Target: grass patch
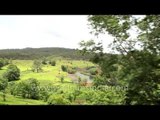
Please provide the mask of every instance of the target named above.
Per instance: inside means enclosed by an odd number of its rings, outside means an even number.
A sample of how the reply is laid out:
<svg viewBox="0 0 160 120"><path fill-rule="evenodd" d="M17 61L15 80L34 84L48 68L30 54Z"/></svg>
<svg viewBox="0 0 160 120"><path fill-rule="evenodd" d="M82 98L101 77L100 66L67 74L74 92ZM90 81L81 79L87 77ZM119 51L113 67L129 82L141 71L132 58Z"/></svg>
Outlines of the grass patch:
<svg viewBox="0 0 160 120"><path fill-rule="evenodd" d="M6 95L6 101L3 101L2 94L0 91L0 104L3 105L44 105L48 104L44 102L39 100L26 99L20 98L22 97L17 97L7 94Z"/></svg>

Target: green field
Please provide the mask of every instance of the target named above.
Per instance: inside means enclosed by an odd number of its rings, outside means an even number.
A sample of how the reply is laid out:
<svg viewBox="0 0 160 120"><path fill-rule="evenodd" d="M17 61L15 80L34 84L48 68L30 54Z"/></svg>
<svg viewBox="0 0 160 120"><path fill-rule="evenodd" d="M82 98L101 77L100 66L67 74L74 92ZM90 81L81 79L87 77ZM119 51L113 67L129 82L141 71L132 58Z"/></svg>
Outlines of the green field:
<svg viewBox="0 0 160 120"><path fill-rule="evenodd" d="M32 71L33 60L13 60L12 63L13 64L17 66L20 70L20 80L17 80L16 83L18 83L22 81L24 81L30 78L34 78L37 79L41 86L48 86L46 85L53 86L59 86L60 90L62 90L65 92L70 92L68 88L67 90L68 87L77 87L77 84L73 83L73 79L71 78L67 72L63 72L61 69L61 65L63 65L75 67L79 69L84 69L91 66L95 66L91 62L79 60L67 60L63 59L63 60L56 61L56 66L52 66L48 64L42 66L42 71L37 73ZM10 95L8 92L6 96L7 101L4 102L2 99L2 92L0 95L0 104L17 105L34 105L47 104L47 103L40 100L24 99L20 97L17 97ZM3 67L2 68L0 71L0 77L7 69L8 65ZM61 83L60 76L64 76L64 79L63 83Z"/></svg>
<svg viewBox="0 0 160 120"><path fill-rule="evenodd" d="M63 72L61 69L61 65L66 65L74 67L83 68L90 67L88 66L93 66L95 65L90 62L86 61L70 60L71 61L67 60L63 60L59 61L56 62L56 66L47 65L43 65L42 70L43 68L43 71L38 73L32 72L31 69L33 62L32 60L13 60L13 64L17 65L17 66L20 70L21 71L21 75L20 80L25 80L29 78L35 78L42 84L49 84L47 83L55 84L59 84L60 80L59 76L60 77L62 74L64 77L64 83L66 84L70 82L72 82L72 80L68 77L68 73L67 72ZM7 66L1 69L5 69L1 71L1 73L5 72L5 70L7 67ZM72 64L71 64L68 62L72 62ZM59 73L60 71L60 75Z"/></svg>
<svg viewBox="0 0 160 120"><path fill-rule="evenodd" d="M3 101L2 94L0 91L0 105L46 105L46 103L42 101L38 100L26 99L24 99L20 97L15 97L11 95L7 94L6 97L7 100L5 101Z"/></svg>

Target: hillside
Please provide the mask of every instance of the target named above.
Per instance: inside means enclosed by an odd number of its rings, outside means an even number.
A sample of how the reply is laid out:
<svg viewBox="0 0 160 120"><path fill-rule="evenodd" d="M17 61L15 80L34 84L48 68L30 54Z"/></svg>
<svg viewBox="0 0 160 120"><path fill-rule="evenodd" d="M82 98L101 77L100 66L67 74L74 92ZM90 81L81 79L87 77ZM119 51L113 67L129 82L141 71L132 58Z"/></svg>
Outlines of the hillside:
<svg viewBox="0 0 160 120"><path fill-rule="evenodd" d="M17 96L16 98L15 96L8 94L6 94L6 99L8 100L4 101L3 102L2 94L0 91L0 105L44 105L48 104L44 102L39 100L28 99L24 99L20 97Z"/></svg>
<svg viewBox="0 0 160 120"><path fill-rule="evenodd" d="M83 56L80 54L79 54L77 50L73 49L65 48L49 47L47 48L32 48L16 49L4 49L0 50L0 58L17 59L23 59L21 60L28 59L36 59L44 57L53 56L68 58L75 59L87 59L90 57L88 56Z"/></svg>

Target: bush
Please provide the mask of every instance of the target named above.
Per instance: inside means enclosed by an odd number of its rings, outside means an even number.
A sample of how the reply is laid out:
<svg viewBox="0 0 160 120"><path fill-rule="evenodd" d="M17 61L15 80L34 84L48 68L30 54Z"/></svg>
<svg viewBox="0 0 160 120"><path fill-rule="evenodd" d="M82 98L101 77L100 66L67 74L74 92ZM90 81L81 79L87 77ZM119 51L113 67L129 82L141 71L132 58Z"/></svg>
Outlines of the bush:
<svg viewBox="0 0 160 120"><path fill-rule="evenodd" d="M21 79L20 78L20 70L16 65L10 64L12 65L9 65L7 70L5 74L4 72L4 76L3 74L4 78L5 78L9 81L13 81Z"/></svg>
<svg viewBox="0 0 160 120"><path fill-rule="evenodd" d="M19 86L20 86L18 82L12 81L10 82L9 82L8 86L10 94L16 96L22 96L20 95Z"/></svg>
<svg viewBox="0 0 160 120"><path fill-rule="evenodd" d="M67 67L65 65L61 65L61 67L62 71L67 72Z"/></svg>
<svg viewBox="0 0 160 120"><path fill-rule="evenodd" d="M6 79L2 78L0 78L0 91L3 90L5 90L8 85L8 81Z"/></svg>
<svg viewBox="0 0 160 120"><path fill-rule="evenodd" d="M14 94L17 83L16 85L15 81L12 81L8 83L8 87L11 95L16 95Z"/></svg>
<svg viewBox="0 0 160 120"><path fill-rule="evenodd" d="M98 72L96 68L91 68L89 71L91 75L96 75Z"/></svg>
<svg viewBox="0 0 160 120"><path fill-rule="evenodd" d="M66 93L65 94L65 98L71 102L71 103L75 101L76 97L73 93L74 92L68 92Z"/></svg>
<svg viewBox="0 0 160 120"><path fill-rule="evenodd" d="M56 93L59 89L59 87L51 85L52 84L47 84L49 85L46 85L42 87L40 87L39 92L39 99L44 100L46 103L48 99L51 94Z"/></svg>
<svg viewBox="0 0 160 120"><path fill-rule="evenodd" d="M70 67L67 69L67 71L69 74L73 74L77 71L76 70Z"/></svg>
<svg viewBox="0 0 160 120"><path fill-rule="evenodd" d="M0 70L4 65L4 64L2 59L0 59Z"/></svg>
<svg viewBox="0 0 160 120"><path fill-rule="evenodd" d="M9 60L7 59L3 59L3 62L4 66L9 64Z"/></svg>
<svg viewBox="0 0 160 120"><path fill-rule="evenodd" d="M101 88L93 89L82 89L78 91L75 91L75 96L76 96L74 101L71 102L73 102L77 104L77 103L81 104L94 105L119 105L124 103L125 93L126 92L122 90L120 91L115 88L109 88L105 90L104 88L107 86L102 86ZM73 93L72 95L74 95Z"/></svg>
<svg viewBox="0 0 160 120"><path fill-rule="evenodd" d="M14 92L12 91L14 94L15 95L22 96L20 97L34 99L39 99L40 94L39 96L40 91L39 88L39 83L36 79L32 78L29 79L24 81L23 81L17 84L14 85L16 85L14 89L13 88Z"/></svg>
<svg viewBox="0 0 160 120"><path fill-rule="evenodd" d="M42 64L46 65L48 63L44 60L42 60Z"/></svg>
<svg viewBox="0 0 160 120"><path fill-rule="evenodd" d="M107 85L108 82L107 82L106 78L105 78L101 76L96 76L93 80L93 82L94 86L105 85Z"/></svg>
<svg viewBox="0 0 160 120"><path fill-rule="evenodd" d="M40 89L39 93L39 97L40 99L45 101L46 102L49 97L50 94L49 91L44 88L42 89Z"/></svg>
<svg viewBox="0 0 160 120"><path fill-rule="evenodd" d="M4 92L3 93L3 101L6 101L6 89L8 85L8 83L7 79L1 78L0 79L0 91Z"/></svg>
<svg viewBox="0 0 160 120"><path fill-rule="evenodd" d="M0 69L4 66L9 64L9 61L6 59L4 59L0 58Z"/></svg>
<svg viewBox="0 0 160 120"><path fill-rule="evenodd" d="M52 60L54 61L50 61L50 63L53 67L54 66L56 65L56 61Z"/></svg>
<svg viewBox="0 0 160 120"><path fill-rule="evenodd" d="M35 79L33 78L31 78L26 81L27 82L29 86L29 90L28 91L30 95L30 98L33 99L39 99L39 85L40 83Z"/></svg>
<svg viewBox="0 0 160 120"><path fill-rule="evenodd" d="M66 99L65 99L63 95L59 94L53 94L48 98L47 103L51 105L63 105L70 104L70 102Z"/></svg>

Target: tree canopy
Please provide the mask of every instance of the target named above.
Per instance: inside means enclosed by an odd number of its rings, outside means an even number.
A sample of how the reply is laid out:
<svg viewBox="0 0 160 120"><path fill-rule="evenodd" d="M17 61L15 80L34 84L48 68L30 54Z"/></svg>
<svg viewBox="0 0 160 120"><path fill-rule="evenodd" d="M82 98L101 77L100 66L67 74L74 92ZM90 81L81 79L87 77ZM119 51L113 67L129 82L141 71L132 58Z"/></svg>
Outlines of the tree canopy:
<svg viewBox="0 0 160 120"><path fill-rule="evenodd" d="M103 79L102 78L100 83L111 85L121 84L125 82L126 83L122 85L127 85L128 89L125 96L125 104L159 104L160 102L159 98L160 68L160 33L159 35L160 29L160 15L145 15L141 16L127 15L92 15L88 17L88 20L93 29L92 34L93 32L97 36L101 34L106 33L110 34L114 38L113 42L109 46L112 50L116 51L120 54L116 55L107 56L101 53L103 48L104 47L95 45L93 40L85 43L83 40L80 44L83 49L83 51L91 53L95 55L93 58L99 65L101 67ZM135 36L133 36L133 32L136 32ZM97 48L101 52L96 52ZM87 44L91 42L93 44ZM115 84L108 84L113 83Z"/></svg>

